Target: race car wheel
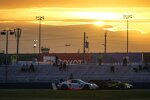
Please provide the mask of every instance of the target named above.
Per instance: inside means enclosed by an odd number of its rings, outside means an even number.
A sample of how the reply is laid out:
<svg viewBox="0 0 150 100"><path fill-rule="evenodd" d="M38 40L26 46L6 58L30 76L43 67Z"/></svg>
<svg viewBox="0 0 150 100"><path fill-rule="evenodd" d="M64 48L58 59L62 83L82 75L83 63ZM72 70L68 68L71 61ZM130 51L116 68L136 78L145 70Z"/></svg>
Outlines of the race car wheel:
<svg viewBox="0 0 150 100"><path fill-rule="evenodd" d="M84 85L83 90L89 90L90 88L90 86L88 85Z"/></svg>
<svg viewBox="0 0 150 100"><path fill-rule="evenodd" d="M67 90L68 88L69 87L65 84L64 83L61 87L62 90Z"/></svg>

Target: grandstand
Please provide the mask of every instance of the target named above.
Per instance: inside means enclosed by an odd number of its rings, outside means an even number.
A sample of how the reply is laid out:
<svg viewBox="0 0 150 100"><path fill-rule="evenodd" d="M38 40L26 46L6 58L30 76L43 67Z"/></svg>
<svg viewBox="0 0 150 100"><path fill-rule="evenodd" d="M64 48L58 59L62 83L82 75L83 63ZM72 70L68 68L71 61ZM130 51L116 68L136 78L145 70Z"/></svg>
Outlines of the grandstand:
<svg viewBox="0 0 150 100"><path fill-rule="evenodd" d="M141 69L139 69L139 65L135 64L133 65L123 66L118 64L108 65L103 65L89 64L71 65L66 65L68 66L64 69L59 70L59 66L54 66L50 64L36 63L34 65L34 71L29 70L27 71L22 71L23 64L13 65L7 65L7 69L6 68L6 65L1 65L0 70L0 82L2 83L6 81L6 70L7 70L7 78L7 82L49 82L51 81L63 79L64 80L69 79L71 74L75 78L77 78L89 81L90 80L111 80L115 81L132 82L150 82L150 73L149 69L144 69L144 66L140 66L143 68ZM112 72L111 68L113 65L114 69Z"/></svg>
<svg viewBox="0 0 150 100"><path fill-rule="evenodd" d="M16 60L16 55L11 54L7 55L3 54L0 55L0 83L40 83L49 83L53 81L57 82L60 80L66 80L70 78L78 78L86 81L95 80L107 80L118 81L134 83L144 83L149 84L150 82L150 64L149 66L150 53L127 53L129 54L123 53L109 53L105 54L95 53L91 53L85 54L85 63L83 63L83 54L81 53L55 53L49 54L49 53L37 55L39 54L21 54L17 57L19 58L17 63L15 62ZM66 66L61 65L61 63L66 64ZM5 61L5 60L7 57L7 65Z"/></svg>

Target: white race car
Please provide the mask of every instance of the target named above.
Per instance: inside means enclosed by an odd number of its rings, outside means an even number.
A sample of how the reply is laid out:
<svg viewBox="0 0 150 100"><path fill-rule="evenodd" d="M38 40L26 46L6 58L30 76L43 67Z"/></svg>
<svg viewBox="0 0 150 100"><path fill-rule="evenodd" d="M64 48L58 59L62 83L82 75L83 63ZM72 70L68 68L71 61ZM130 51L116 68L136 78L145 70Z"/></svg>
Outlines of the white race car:
<svg viewBox="0 0 150 100"><path fill-rule="evenodd" d="M83 89L84 90L95 89L99 88L97 87L99 86L94 83L89 83L79 79L71 79L60 83L57 85L58 89L67 90L79 90Z"/></svg>

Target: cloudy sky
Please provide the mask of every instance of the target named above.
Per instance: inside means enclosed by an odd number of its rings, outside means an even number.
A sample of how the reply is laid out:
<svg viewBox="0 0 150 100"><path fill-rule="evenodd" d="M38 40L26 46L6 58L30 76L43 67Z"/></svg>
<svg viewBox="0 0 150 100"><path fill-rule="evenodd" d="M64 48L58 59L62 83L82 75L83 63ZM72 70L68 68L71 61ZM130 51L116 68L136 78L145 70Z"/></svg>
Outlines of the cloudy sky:
<svg viewBox="0 0 150 100"><path fill-rule="evenodd" d="M104 34L107 30L107 52L126 52L126 30L127 24L125 19L123 19L123 15L132 15L132 18L129 19L129 52L149 52L150 50L149 44L150 40L150 13L149 15L150 9L150 0L24 0L0 0L0 30L2 31L5 29L13 29L18 27L22 29L22 35L20 39L20 53L33 53L33 40L36 39L37 40L37 45L36 52L38 52L38 28L38 22L35 17L38 16L43 16L46 18L42 22L42 46L50 48L50 52L75 52L79 51L82 52L83 42L83 33L86 31L90 45L89 51L88 49L87 52L104 52ZM16 40L14 36L9 36L9 53L16 53ZM6 40L5 36L0 36L0 49L5 50L6 45ZM64 46L67 44L71 45L68 47Z"/></svg>

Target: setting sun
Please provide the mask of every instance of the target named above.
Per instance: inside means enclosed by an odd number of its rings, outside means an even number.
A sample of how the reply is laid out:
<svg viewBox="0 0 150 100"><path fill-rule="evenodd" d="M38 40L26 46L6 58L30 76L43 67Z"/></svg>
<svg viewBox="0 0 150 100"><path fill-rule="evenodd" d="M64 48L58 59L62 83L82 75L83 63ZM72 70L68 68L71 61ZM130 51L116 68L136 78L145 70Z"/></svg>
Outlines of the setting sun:
<svg viewBox="0 0 150 100"><path fill-rule="evenodd" d="M93 24L99 26L103 26L104 24L104 22L99 22L101 21L97 22L93 22Z"/></svg>

